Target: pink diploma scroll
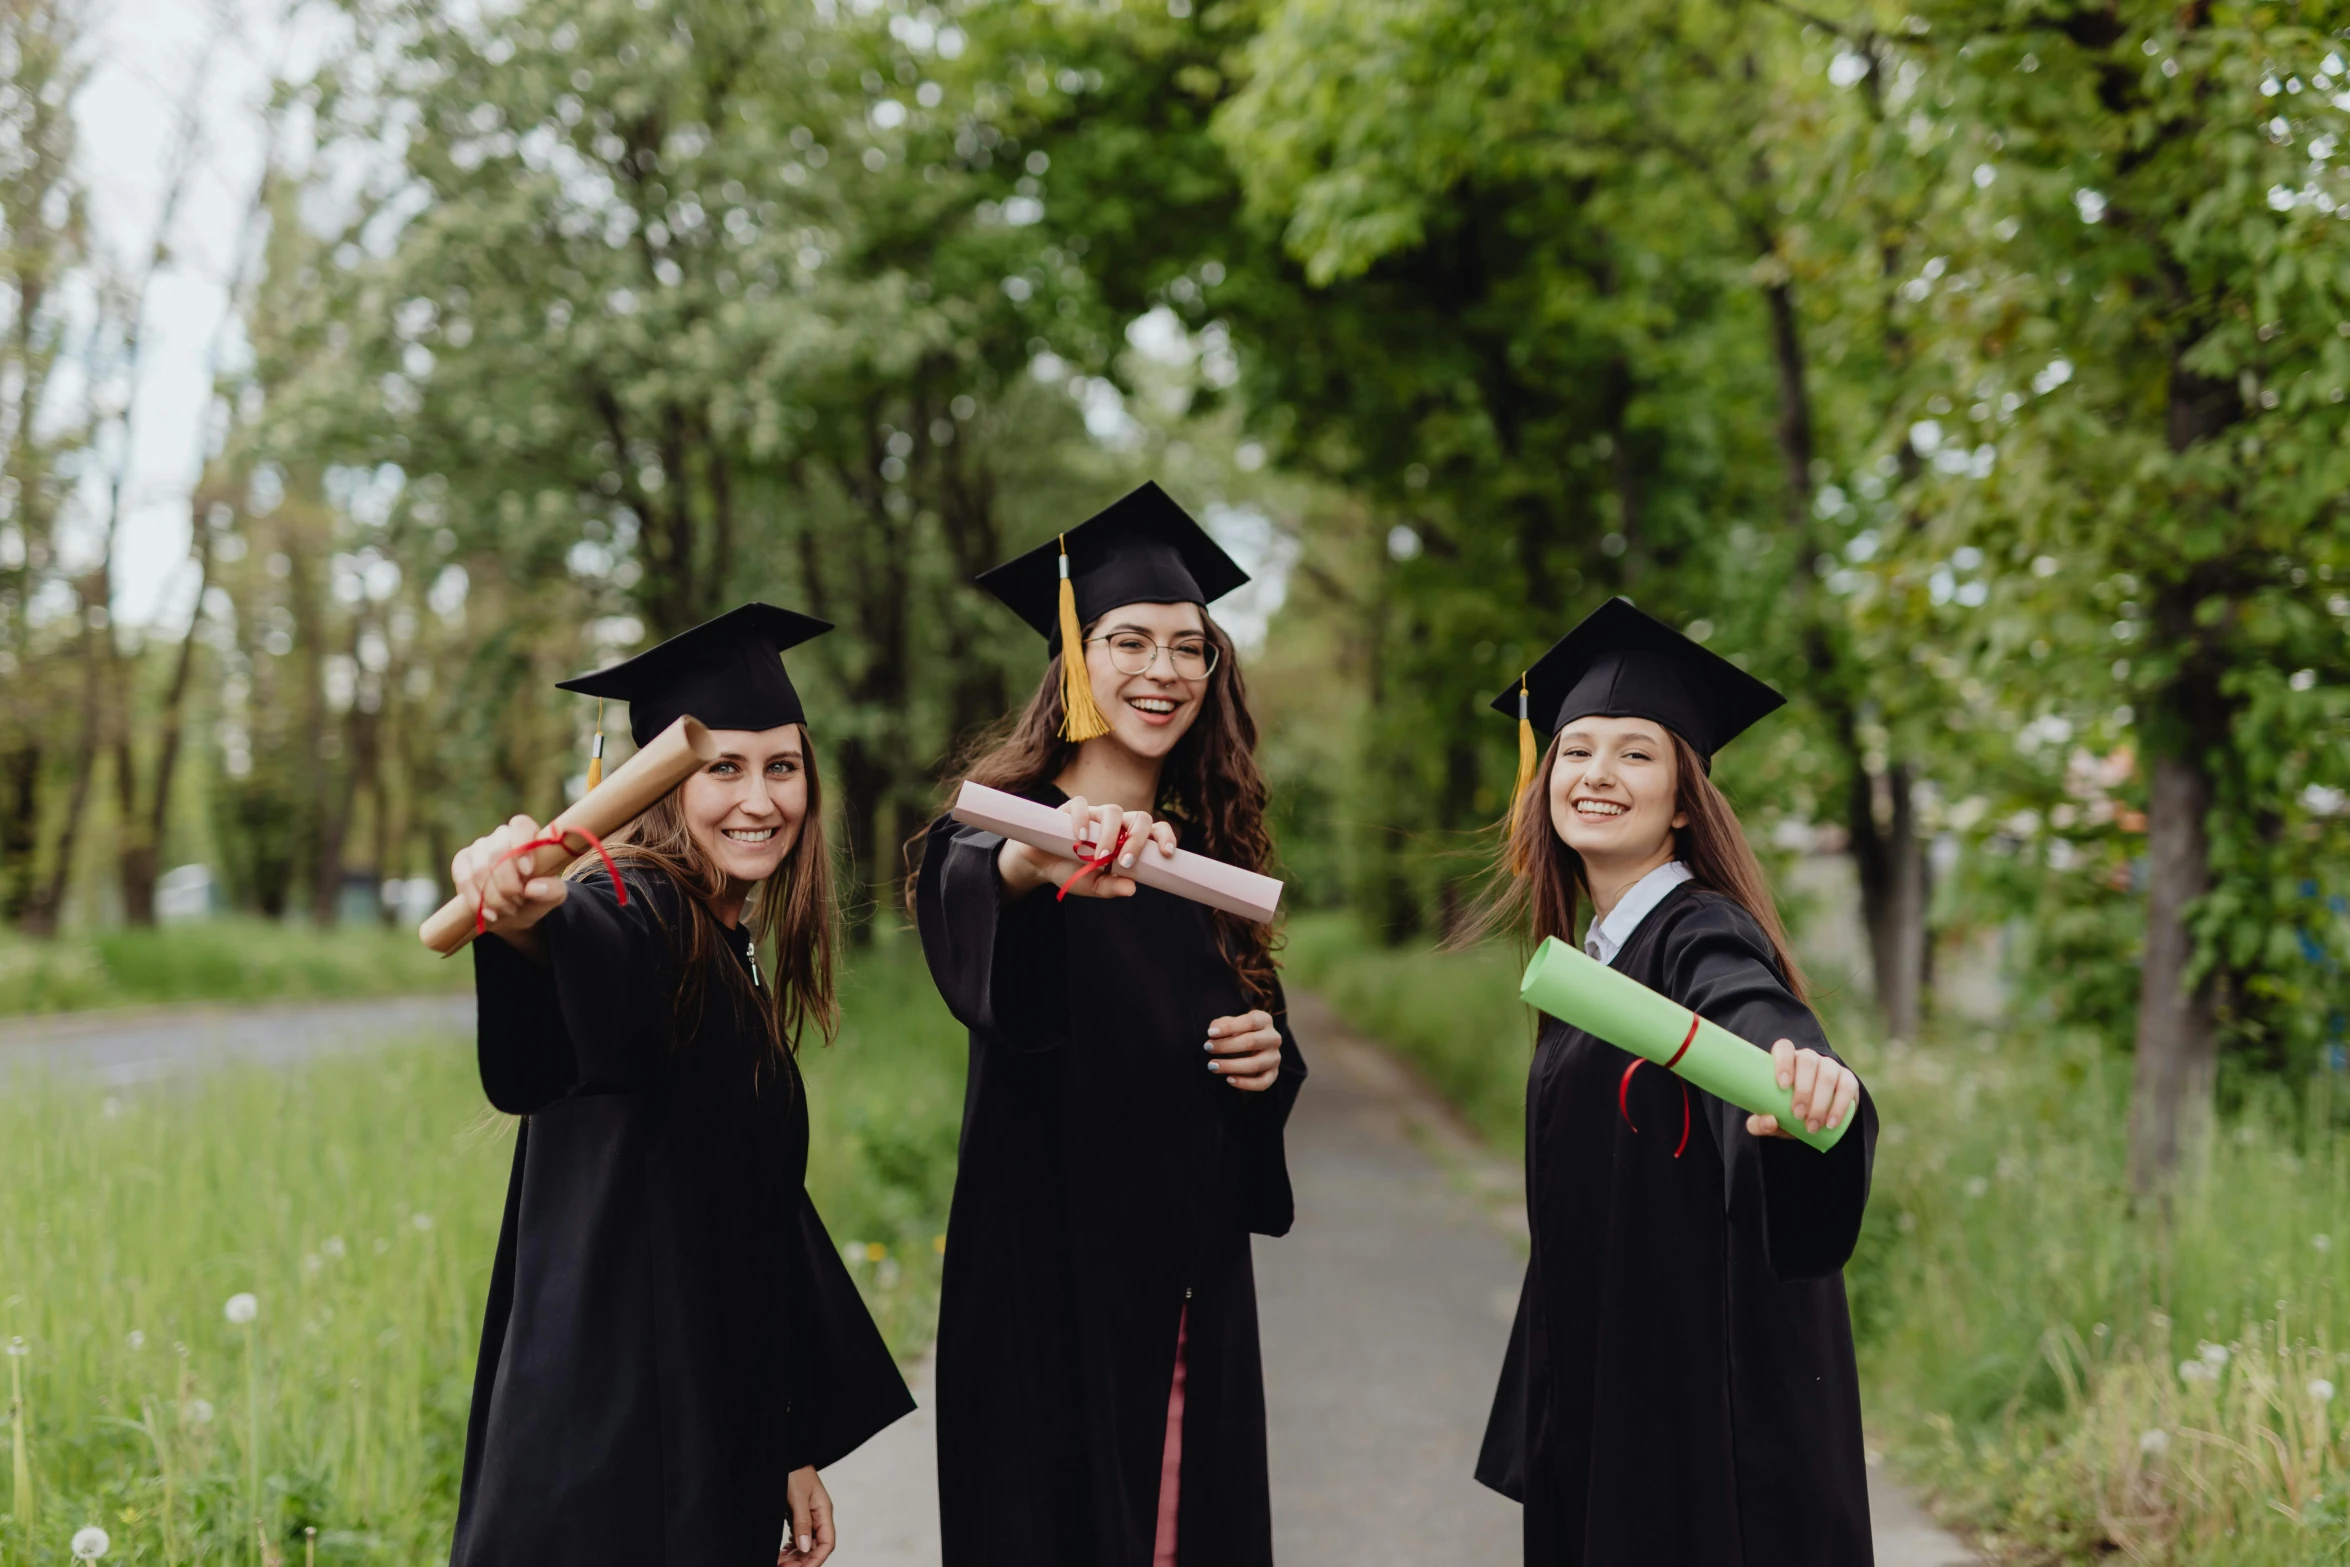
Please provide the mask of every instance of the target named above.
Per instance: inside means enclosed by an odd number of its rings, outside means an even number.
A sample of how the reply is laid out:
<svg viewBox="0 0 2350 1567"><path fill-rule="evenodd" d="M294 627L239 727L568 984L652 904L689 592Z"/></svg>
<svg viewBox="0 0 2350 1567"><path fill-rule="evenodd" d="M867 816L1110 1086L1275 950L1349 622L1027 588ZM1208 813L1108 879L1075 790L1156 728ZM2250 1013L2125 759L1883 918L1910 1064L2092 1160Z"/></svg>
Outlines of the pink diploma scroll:
<svg viewBox="0 0 2350 1567"><path fill-rule="evenodd" d="M1279 880L1183 850L1168 859L1146 843L1138 848L1132 868L1115 867L1114 873L1180 897L1259 922L1269 922L1276 913L1283 885ZM1069 860L1081 860L1068 829L1068 818L1054 807L967 781L961 787L950 815L956 820Z"/></svg>

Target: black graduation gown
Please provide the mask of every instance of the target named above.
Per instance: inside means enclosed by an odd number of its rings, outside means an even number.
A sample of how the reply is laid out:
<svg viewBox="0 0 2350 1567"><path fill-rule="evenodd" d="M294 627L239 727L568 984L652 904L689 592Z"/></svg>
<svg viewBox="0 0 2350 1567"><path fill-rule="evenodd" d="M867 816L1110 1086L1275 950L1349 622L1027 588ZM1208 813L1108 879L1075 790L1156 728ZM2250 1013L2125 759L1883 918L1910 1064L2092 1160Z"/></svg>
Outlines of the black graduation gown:
<svg viewBox="0 0 2350 1567"><path fill-rule="evenodd" d="M1189 1308L1178 1532L1182 1563L1248 1567L1272 1561L1263 1386L1249 1234L1283 1235L1294 1216L1283 1126L1307 1070L1276 998L1284 1064L1274 1087L1242 1093L1207 1070L1206 1024L1250 1009L1201 906L1145 887L1126 900L1056 899L1050 887L1007 902L994 864L1001 838L946 819L930 828L918 888L918 920L927 960L950 1009L970 1030L970 1063L958 1172L947 1237L937 1357L937 1404L942 1532L946 1567L1149 1567L1179 1318Z"/></svg>
<svg viewBox="0 0 2350 1567"><path fill-rule="evenodd" d="M602 877L575 883L566 902L541 922L550 962L534 962L492 936L475 942L480 1072L492 1105L526 1118L519 1132L474 1385L452 1567L510 1567L529 1562L645 1567L772 1567L788 1520L785 1478L798 1466L830 1464L913 1407L911 1397L803 1187L810 1130L797 1067L777 1059L754 1020L736 1017L714 972L700 1027L673 1046L676 961L667 930L691 915L665 877L631 875L625 908Z"/></svg>
<svg viewBox="0 0 2350 1567"><path fill-rule="evenodd" d="M1476 1476L1524 1505L1525 1560L1532 1567L1626 1567L1634 1562L1706 1567L1862 1567L1872 1561L1857 1375L1841 1269L1855 1245L1867 1196L1877 1123L1864 1088L1856 1125L1830 1153L1746 1132L1743 1112L1692 1088L1689 1144L1680 1160L1681 1085L1663 1069L1642 1068L1628 1093L1635 1134L1618 1113L1618 1083L1631 1055L1552 1019L1543 1022L1528 1085L1527 1176L1532 1254ZM1786 990L1761 927L1735 902L1687 883L1671 892L1633 933L1613 966L1735 1033L1766 1047L1778 1038L1831 1054L1815 1016Z"/></svg>

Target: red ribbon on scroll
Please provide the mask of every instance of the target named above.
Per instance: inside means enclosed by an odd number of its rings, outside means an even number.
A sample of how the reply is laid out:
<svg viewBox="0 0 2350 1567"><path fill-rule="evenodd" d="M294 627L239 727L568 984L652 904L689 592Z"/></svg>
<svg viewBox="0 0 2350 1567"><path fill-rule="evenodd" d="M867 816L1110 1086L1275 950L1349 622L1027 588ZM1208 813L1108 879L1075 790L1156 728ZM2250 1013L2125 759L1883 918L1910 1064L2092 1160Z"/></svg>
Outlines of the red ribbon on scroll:
<svg viewBox="0 0 2350 1567"><path fill-rule="evenodd" d="M1622 1074L1619 1085L1619 1112L1626 1124L1637 1134L1639 1130L1628 1114L1628 1092L1631 1080L1639 1068L1647 1063L1645 1058L1635 1057ZM1691 1117L1687 1083L1679 1079L1681 1090L1683 1122L1680 1139L1673 1153L1675 1159L1681 1157L1688 1143L1691 1125ZM1686 1054L1698 1032L1699 1020L1693 1013L1687 1035L1674 1054L1664 1065L1669 1070Z"/></svg>
<svg viewBox="0 0 2350 1567"><path fill-rule="evenodd" d="M1097 857L1083 859L1079 870L1060 885L1056 893L1056 901L1064 901L1072 887L1087 875L1108 868L1129 837L1123 826L1116 840Z"/></svg>
<svg viewBox="0 0 2350 1567"><path fill-rule="evenodd" d="M583 839L601 858L612 881L618 905L625 906L628 900L625 886L618 874L615 862L598 836L581 828L575 828L566 833L555 833L518 845L499 857L498 864L546 848L569 849L568 838L574 836ZM477 936L487 932L486 911L482 902L477 898L475 930Z"/></svg>

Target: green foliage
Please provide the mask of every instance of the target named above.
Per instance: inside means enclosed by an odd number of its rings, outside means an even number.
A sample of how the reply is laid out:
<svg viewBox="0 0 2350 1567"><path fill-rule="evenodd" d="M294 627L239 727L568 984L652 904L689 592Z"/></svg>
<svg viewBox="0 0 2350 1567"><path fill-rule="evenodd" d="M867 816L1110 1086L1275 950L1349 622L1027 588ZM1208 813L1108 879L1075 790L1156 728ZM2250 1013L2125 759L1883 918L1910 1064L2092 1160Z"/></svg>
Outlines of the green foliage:
<svg viewBox="0 0 2350 1567"><path fill-rule="evenodd" d="M224 918L152 928L119 928L38 941L0 934L0 1017L185 1002L241 1002L399 995L470 987L472 971L467 961L449 962L419 946L412 931L372 926L323 930L246 918Z"/></svg>
<svg viewBox="0 0 2350 1567"><path fill-rule="evenodd" d="M0 1146L11 1150L0 1190L0 1344L22 1340L23 1416L0 1440L27 1439L33 1516L0 1515L0 1551L9 1560L63 1560L73 1530L95 1522L112 1534L116 1559L153 1562L246 1559L256 1512L281 1551L297 1560L306 1527L318 1527L320 1561L414 1563L446 1556L484 1297L511 1158L510 1124L485 1109L465 1042L425 1041L280 1071L224 1070L135 1092L17 1073L0 1099ZM809 1184L836 1240L861 1243L856 1277L893 1347L909 1355L929 1340L959 1108L962 1036L920 977L918 957L903 949L873 953L849 980L842 1039L803 1055L816 1131ZM257 1297L251 1334L223 1318L231 1297Z"/></svg>

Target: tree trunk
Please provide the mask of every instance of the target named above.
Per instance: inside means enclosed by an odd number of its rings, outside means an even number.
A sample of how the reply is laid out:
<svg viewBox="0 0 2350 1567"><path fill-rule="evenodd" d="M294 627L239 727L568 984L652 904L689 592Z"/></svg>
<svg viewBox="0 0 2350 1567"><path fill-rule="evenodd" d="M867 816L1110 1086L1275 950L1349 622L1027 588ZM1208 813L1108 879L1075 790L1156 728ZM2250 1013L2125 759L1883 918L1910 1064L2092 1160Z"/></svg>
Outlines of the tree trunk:
<svg viewBox="0 0 2350 1567"><path fill-rule="evenodd" d="M1811 470L1814 437L1805 361L1792 285L1781 281L1764 288L1782 405L1776 434L1785 470L1785 518L1798 550L1792 597L1808 628L1803 639L1816 688L1812 699L1828 712L1849 771L1846 823L1870 946L1874 985L1881 1018L1891 1038L1915 1039L1924 1008L1930 942L1926 848L1915 823L1912 778L1906 761L1888 761L1882 780L1888 799L1882 826L1877 811L1879 779L1868 773L1851 683L1855 680L1817 595Z"/></svg>
<svg viewBox="0 0 2350 1567"><path fill-rule="evenodd" d="M2216 1061L2216 1040L2211 979L2187 983L2195 946L2187 917L2192 905L2209 889L2209 846L2204 824L2212 801L2211 782L2196 758L2163 754L2152 761L2149 796L2147 937L2142 965L2129 1135L2131 1192L2142 1197L2166 1187L2177 1174L2184 1153L2207 1131Z"/></svg>
<svg viewBox="0 0 2350 1567"><path fill-rule="evenodd" d="M23 927L29 935L48 936L56 934L73 868L74 857L101 748L102 683L106 652L101 640L112 636L101 613L98 626L91 626L86 606L81 641L85 660L82 727L74 759L70 789L50 871L25 912ZM99 594L94 600L85 592L84 603L106 603L103 573L97 578Z"/></svg>
<svg viewBox="0 0 2350 1567"><path fill-rule="evenodd" d="M1874 996L1889 1038L1914 1041L1922 1020L1930 946L1927 915L1931 886L1927 847L1916 825L1913 781L1906 763L1893 763L1875 778L1856 767L1847 814L1864 923L1869 940Z"/></svg>
<svg viewBox="0 0 2350 1567"><path fill-rule="evenodd" d="M35 858L38 842L39 789L44 758L39 741L28 732L0 758L0 922L14 923L22 919L35 897Z"/></svg>
<svg viewBox="0 0 2350 1567"><path fill-rule="evenodd" d="M2198 570L2157 588L2151 608L2151 634L2180 658L2168 685L2152 696L2143 732L2149 754L2147 925L2141 976L2130 1121L2129 1175L2133 1195L2151 1195L2169 1184L2209 1125L2217 1048L2214 975L2189 985L2195 942L2188 918L2212 881L2207 820L2216 796L2210 761L2228 742L2232 726L2213 643L2225 628L2202 623L2199 610L2216 587ZM2198 375L2174 360L2167 397L2166 438L2175 454L2225 432L2243 413L2235 386Z"/></svg>

